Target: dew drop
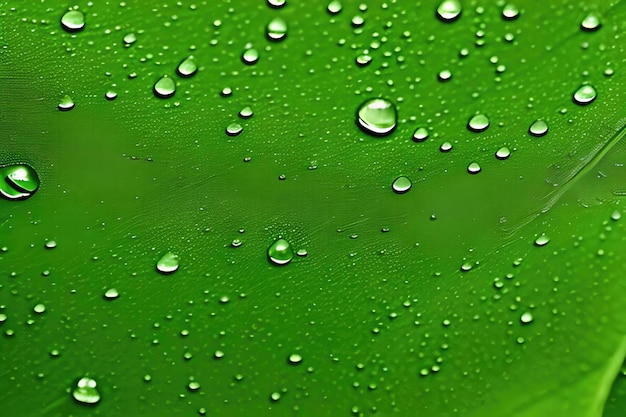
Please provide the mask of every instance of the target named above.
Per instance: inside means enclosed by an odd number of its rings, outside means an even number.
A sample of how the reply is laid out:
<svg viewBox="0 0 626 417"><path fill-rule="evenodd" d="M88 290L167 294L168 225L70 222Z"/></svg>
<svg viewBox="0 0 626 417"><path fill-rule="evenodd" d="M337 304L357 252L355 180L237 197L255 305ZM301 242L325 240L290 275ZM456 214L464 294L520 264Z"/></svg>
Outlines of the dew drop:
<svg viewBox="0 0 626 417"><path fill-rule="evenodd" d="M439 149L440 149L441 152L448 152L452 150L453 146L450 142L445 142L441 144Z"/></svg>
<svg viewBox="0 0 626 417"><path fill-rule="evenodd" d="M67 12L62 16L61 21L61 25L63 29L69 32L77 32L83 30L85 26L85 17L83 13L77 10L72 10Z"/></svg>
<svg viewBox="0 0 626 417"><path fill-rule="evenodd" d="M115 100L117 98L117 94L116 92L112 90L108 90L105 94L105 99L109 101Z"/></svg>
<svg viewBox="0 0 626 417"><path fill-rule="evenodd" d="M268 248L267 253L268 258L273 264L278 265L285 265L289 263L293 259L294 255L293 249L288 241L282 238L279 238Z"/></svg>
<svg viewBox="0 0 626 417"><path fill-rule="evenodd" d="M96 387L98 383L93 379L86 377L82 377L77 383L75 388L73 389L72 394L73 398L77 401L84 404L95 404L99 402L101 398L99 393Z"/></svg>
<svg viewBox="0 0 626 417"><path fill-rule="evenodd" d="M267 0L267 3L270 7L275 8L280 8L286 5L286 0Z"/></svg>
<svg viewBox="0 0 626 417"><path fill-rule="evenodd" d="M531 312L525 312L521 315L520 320L522 324L528 324L532 322L534 318Z"/></svg>
<svg viewBox="0 0 626 417"><path fill-rule="evenodd" d="M53 249L57 247L57 242L53 240L48 240L44 245L45 248L48 249Z"/></svg>
<svg viewBox="0 0 626 417"><path fill-rule="evenodd" d="M428 137L429 135L428 130L424 127L418 127L414 132L412 138L413 141L417 142L421 142L425 141Z"/></svg>
<svg viewBox="0 0 626 417"><path fill-rule="evenodd" d="M190 77L194 75L197 71L197 65L193 56L190 56L184 60L178 65L177 69L177 73L182 77Z"/></svg>
<svg viewBox="0 0 626 417"><path fill-rule="evenodd" d="M200 384L196 381L192 381L190 382L189 382L187 387L189 391L194 392L199 390L200 388Z"/></svg>
<svg viewBox="0 0 626 417"><path fill-rule="evenodd" d="M407 192L411 189L412 185L411 181L408 177L404 176L400 176L394 180L392 184L392 189L395 193L400 194L406 193Z"/></svg>
<svg viewBox="0 0 626 417"><path fill-rule="evenodd" d="M175 83L173 79L167 76L163 76L154 84L153 91L156 97L163 98L167 98L171 97L175 94L176 88Z"/></svg>
<svg viewBox="0 0 626 417"><path fill-rule="evenodd" d="M515 5L511 4L507 4L503 7L502 12L502 17L506 20L514 20L518 18L520 13L518 8Z"/></svg>
<svg viewBox="0 0 626 417"><path fill-rule="evenodd" d="M38 314L43 314L46 310L46 308L44 304L40 303L36 305L35 305L33 309L34 312Z"/></svg>
<svg viewBox="0 0 626 417"><path fill-rule="evenodd" d="M376 98L367 100L360 105L357 111L357 123L361 129L365 132L375 136L384 136L388 135L396 128L397 122L397 113L395 105L389 100L382 98Z"/></svg>
<svg viewBox="0 0 626 417"><path fill-rule="evenodd" d="M64 111L68 111L74 108L75 104L72 99L69 95L65 95L60 101L58 105L57 106L59 110Z"/></svg>
<svg viewBox="0 0 626 417"><path fill-rule="evenodd" d="M544 120L538 119L533 122L529 128L529 132L532 136L539 137L543 136L547 133L549 129L547 124Z"/></svg>
<svg viewBox="0 0 626 417"><path fill-rule="evenodd" d="M274 402L276 402L280 400L281 396L282 395L278 392L274 392L270 395L270 399Z"/></svg>
<svg viewBox="0 0 626 417"><path fill-rule="evenodd" d="M437 15L442 21L447 22L451 22L457 19L461 14L462 10L462 6L460 1L456 0L445 0L440 3L437 9Z"/></svg>
<svg viewBox="0 0 626 417"><path fill-rule="evenodd" d="M468 173L472 174L476 174L480 172L481 170L481 169L480 165L476 162L473 162L469 164L467 168Z"/></svg>
<svg viewBox="0 0 626 417"><path fill-rule="evenodd" d="M577 104L581 105L585 105L589 104L594 101L597 97L597 92L593 86L589 85L583 85L577 89L573 96L573 101Z"/></svg>
<svg viewBox="0 0 626 417"><path fill-rule="evenodd" d="M447 70L441 70L438 75L438 79L443 82L447 81L451 79L452 75L451 71Z"/></svg>
<svg viewBox="0 0 626 417"><path fill-rule="evenodd" d="M617 221L621 219L621 215L620 211L616 210L611 214L611 218L613 221Z"/></svg>
<svg viewBox="0 0 626 417"><path fill-rule="evenodd" d="M287 32L287 25L286 21L278 17L276 17L267 24L266 29L266 35L269 40L276 41L280 41L286 38Z"/></svg>
<svg viewBox="0 0 626 417"><path fill-rule="evenodd" d="M0 177L5 180L0 179L0 195L9 200L21 200L26 199L33 195L39 188L40 182L38 175L34 169L31 166L23 164L0 167Z"/></svg>
<svg viewBox="0 0 626 417"><path fill-rule="evenodd" d="M502 147L498 149L495 154L495 157L500 160L505 160L509 158L511 153L508 147Z"/></svg>
<svg viewBox="0 0 626 417"><path fill-rule="evenodd" d="M288 357L288 361L290 364L297 365L301 363L303 359L301 355L299 354L294 354L296 353L292 354Z"/></svg>
<svg viewBox="0 0 626 417"><path fill-rule="evenodd" d="M548 244L550 240L548 236L544 235L540 235L542 236L537 237L534 242L534 245L539 247L544 246Z"/></svg>
<svg viewBox="0 0 626 417"><path fill-rule="evenodd" d="M355 61L359 67L364 67L370 64L372 60L372 58L370 55L366 54L362 54L358 56Z"/></svg>
<svg viewBox="0 0 626 417"><path fill-rule="evenodd" d="M469 121L467 126L470 131L477 132L483 132L489 127L490 123L488 117L484 114L477 114L472 117Z"/></svg>
<svg viewBox="0 0 626 417"><path fill-rule="evenodd" d="M123 41L125 45L125 46L129 46L136 42L137 38L135 34L133 33L129 33L123 37Z"/></svg>
<svg viewBox="0 0 626 417"><path fill-rule="evenodd" d="M246 119L251 118L254 114L251 108L247 106L248 107L244 107L239 113L239 117Z"/></svg>
<svg viewBox="0 0 626 417"><path fill-rule="evenodd" d="M253 65L257 63L259 58L259 51L254 48L248 48L243 52L242 56L242 60L245 64L249 65Z"/></svg>
<svg viewBox="0 0 626 417"><path fill-rule="evenodd" d="M119 292L114 288L110 288L112 289L108 289L104 294L104 298L108 300L113 300L118 298L119 296Z"/></svg>
<svg viewBox="0 0 626 417"><path fill-rule="evenodd" d="M243 131L243 127L240 124L236 123L230 123L225 130L226 134L229 136L238 136Z"/></svg>
<svg viewBox="0 0 626 417"><path fill-rule="evenodd" d="M334 0L330 1L327 7L328 14L335 15L342 11L342 3L338 0Z"/></svg>
<svg viewBox="0 0 626 417"><path fill-rule="evenodd" d="M599 16L594 13L590 13L582 20L581 25L581 29L589 32L598 30L601 26L601 22Z"/></svg>
<svg viewBox="0 0 626 417"><path fill-rule="evenodd" d="M170 274L176 271L179 267L179 256L171 252L168 252L161 257L157 262L156 267L157 271L163 274Z"/></svg>

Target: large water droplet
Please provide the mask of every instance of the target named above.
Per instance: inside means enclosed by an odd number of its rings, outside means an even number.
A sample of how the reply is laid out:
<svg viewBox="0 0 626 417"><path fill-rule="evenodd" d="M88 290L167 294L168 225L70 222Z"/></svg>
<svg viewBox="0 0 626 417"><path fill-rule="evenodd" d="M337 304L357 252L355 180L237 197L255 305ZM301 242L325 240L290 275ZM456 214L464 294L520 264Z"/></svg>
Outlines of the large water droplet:
<svg viewBox="0 0 626 417"><path fill-rule="evenodd" d="M61 21L61 25L63 29L69 32L75 32L83 30L85 25L85 17L83 13L77 10L72 10L67 12L62 16Z"/></svg>
<svg viewBox="0 0 626 417"><path fill-rule="evenodd" d="M259 52L254 48L248 48L243 52L242 56L242 60L245 64L249 65L253 65L257 63L259 58Z"/></svg>
<svg viewBox="0 0 626 417"><path fill-rule="evenodd" d="M367 100L360 105L357 112L357 123L364 132L377 136L385 136L391 133L395 128L397 124L397 112L394 104L389 100L382 98L376 98Z"/></svg>
<svg viewBox="0 0 626 417"><path fill-rule="evenodd" d="M502 17L506 20L513 20L519 17L519 10L515 5L511 4L507 4L503 7L502 12Z"/></svg>
<svg viewBox="0 0 626 417"><path fill-rule="evenodd" d="M72 99L69 95L65 95L60 101L58 105L58 109L62 111L68 111L74 108L75 104Z"/></svg>
<svg viewBox="0 0 626 417"><path fill-rule="evenodd" d="M286 21L278 17L273 18L267 25L266 30L266 35L270 40L277 41L281 41L286 37L287 33L287 25Z"/></svg>
<svg viewBox="0 0 626 417"><path fill-rule="evenodd" d="M440 3L437 9L437 15L442 21L447 22L451 22L457 19L460 15L462 11L462 6L460 1L456 0L445 0Z"/></svg>
<svg viewBox="0 0 626 417"><path fill-rule="evenodd" d="M477 114L470 119L468 123L468 129L474 132L483 132L488 128L490 123L488 117L484 114Z"/></svg>
<svg viewBox="0 0 626 417"><path fill-rule="evenodd" d="M581 105L585 105L589 104L594 101L597 97L597 92L593 86L589 85L583 85L577 89L573 96L574 103Z"/></svg>
<svg viewBox="0 0 626 417"><path fill-rule="evenodd" d="M285 265L289 263L293 259L294 255L293 249L288 241L282 238L278 238L268 249L267 254L269 260L276 265Z"/></svg>
<svg viewBox="0 0 626 417"><path fill-rule="evenodd" d="M29 197L39 189L40 181L37 173L32 167L22 164L14 165L2 167L0 169L0 195L11 200L25 199Z"/></svg>
<svg viewBox="0 0 626 417"><path fill-rule="evenodd" d="M338 0L333 0L331 1L330 1L327 7L327 11L332 15L339 14L342 10L342 3Z"/></svg>
<svg viewBox="0 0 626 417"><path fill-rule="evenodd" d="M398 194L402 194L407 192L411 189L412 185L411 181L408 177L404 176L400 176L393 181L392 186L392 190Z"/></svg>
<svg viewBox="0 0 626 417"><path fill-rule="evenodd" d="M532 322L534 318L531 312L525 312L521 315L520 320L522 324L528 324Z"/></svg>
<svg viewBox="0 0 626 417"><path fill-rule="evenodd" d="M581 29L585 31L593 31L597 30L601 27L601 23L600 18L597 14L592 12L593 13L590 13L585 17L581 23Z"/></svg>
<svg viewBox="0 0 626 417"><path fill-rule="evenodd" d="M176 271L179 267L179 256L173 253L169 252L161 257L157 262L156 267L157 271L163 274L170 274Z"/></svg>
<svg viewBox="0 0 626 417"><path fill-rule="evenodd" d="M535 121L534 121L529 128L529 133L534 136L539 137L543 136L547 133L549 129L547 123L543 120L539 119Z"/></svg>
<svg viewBox="0 0 626 417"><path fill-rule="evenodd" d="M156 97L163 98L167 98L171 97L175 94L176 88L175 83L173 79L167 76L164 76L158 80L155 84L153 88L154 93Z"/></svg>
<svg viewBox="0 0 626 417"><path fill-rule="evenodd" d="M177 72L180 76L185 77L190 77L194 75L197 71L197 65L193 56L189 56L189 57L182 61L177 68Z"/></svg>
<svg viewBox="0 0 626 417"><path fill-rule="evenodd" d="M99 402L101 398L99 393L97 389L97 382L93 379L87 377L83 377L77 382L76 386L72 392L72 395L75 400L84 404L95 404Z"/></svg>

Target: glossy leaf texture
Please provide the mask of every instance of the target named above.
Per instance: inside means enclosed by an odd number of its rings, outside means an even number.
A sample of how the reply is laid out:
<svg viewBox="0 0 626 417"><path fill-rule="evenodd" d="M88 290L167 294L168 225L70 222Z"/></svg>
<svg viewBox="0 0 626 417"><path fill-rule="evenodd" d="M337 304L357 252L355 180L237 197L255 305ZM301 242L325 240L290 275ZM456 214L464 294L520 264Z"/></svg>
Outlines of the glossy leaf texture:
<svg viewBox="0 0 626 417"><path fill-rule="evenodd" d="M3 365L0 405L9 415L38 416L300 415L305 416L377 415L498 416L619 416L625 402L623 373L626 339L623 299L626 295L626 152L625 3L617 1L543 2L408 1L370 2L173 2L81 2L69 9L54 2L7 2L2 10L0 164L4 173L19 165L29 176L2 177L4 190L21 198L0 200L0 324Z"/></svg>

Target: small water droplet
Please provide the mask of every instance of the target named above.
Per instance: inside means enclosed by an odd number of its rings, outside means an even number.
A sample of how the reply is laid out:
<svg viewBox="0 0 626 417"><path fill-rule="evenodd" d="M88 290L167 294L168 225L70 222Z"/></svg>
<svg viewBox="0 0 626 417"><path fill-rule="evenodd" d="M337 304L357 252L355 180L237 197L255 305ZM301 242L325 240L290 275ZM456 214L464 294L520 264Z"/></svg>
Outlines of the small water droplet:
<svg viewBox="0 0 626 417"><path fill-rule="evenodd" d="M451 79L452 75L451 71L447 70L441 70L438 75L438 79L443 82L447 81Z"/></svg>
<svg viewBox="0 0 626 417"><path fill-rule="evenodd" d="M511 153L508 147L502 147L498 149L495 154L496 158L500 160L505 160L509 158Z"/></svg>
<svg viewBox="0 0 626 417"><path fill-rule="evenodd" d="M48 249L53 249L57 247L57 242L54 240L48 240L50 241L46 241L46 242L44 245L45 248Z"/></svg>
<svg viewBox="0 0 626 417"><path fill-rule="evenodd" d="M372 60L372 58L370 55L366 54L362 54L358 56L355 61L359 67L364 67L370 64Z"/></svg>
<svg viewBox="0 0 626 417"><path fill-rule="evenodd" d="M590 13L582 20L581 25L581 29L585 31L589 31L589 32L598 30L601 26L600 16L593 12L591 13Z"/></svg>
<svg viewBox="0 0 626 417"><path fill-rule="evenodd" d="M118 95L117 94L114 90L108 90L105 94L105 99L111 101L116 99Z"/></svg>
<svg viewBox="0 0 626 417"><path fill-rule="evenodd" d="M247 106L248 107L244 107L239 113L239 117L246 119L251 118L254 114L251 108Z"/></svg>
<svg viewBox="0 0 626 417"><path fill-rule="evenodd" d="M541 235L535 239L534 244L539 247L544 246L548 244L550 240L548 236L544 235Z"/></svg>
<svg viewBox="0 0 626 417"><path fill-rule="evenodd" d="M153 91L156 97L163 98L167 98L171 97L175 94L176 88L175 83L173 79L167 76L163 76L154 84Z"/></svg>
<svg viewBox="0 0 626 417"><path fill-rule="evenodd" d="M37 172L31 166L23 164L0 167L0 195L10 200L21 200L26 199L33 195L39 188L40 182Z"/></svg>
<svg viewBox="0 0 626 417"><path fill-rule="evenodd" d="M303 359L301 355L299 354L294 354L296 353L292 354L288 357L288 362L291 364L296 365L301 363Z"/></svg>
<svg viewBox="0 0 626 417"><path fill-rule="evenodd" d="M267 0L267 3L270 7L275 8L280 8L286 5L286 0Z"/></svg>
<svg viewBox="0 0 626 417"><path fill-rule="evenodd" d="M86 377L82 377L77 383L75 388L73 389L72 394L73 398L77 401L84 404L95 404L99 402L101 398L99 393L97 389L97 382L93 379Z"/></svg>
<svg viewBox="0 0 626 417"><path fill-rule="evenodd" d="M248 48L243 52L242 56L242 60L245 64L249 65L253 65L257 63L259 58L259 53L257 49L253 48Z"/></svg>
<svg viewBox="0 0 626 417"><path fill-rule="evenodd" d="M441 144L439 149L440 149L441 152L449 152L451 149L452 151L453 145L449 142L445 142Z"/></svg>
<svg viewBox="0 0 626 417"><path fill-rule="evenodd" d="M135 34L133 33L129 33L123 37L123 41L125 45L125 46L129 46L136 42L137 38Z"/></svg>
<svg viewBox="0 0 626 417"><path fill-rule="evenodd" d="M393 181L392 185L392 189L395 193L400 194L406 193L407 192L411 189L412 185L411 181L408 177L404 176L399 176Z"/></svg>
<svg viewBox="0 0 626 417"><path fill-rule="evenodd" d="M229 136L237 136L243 131L243 127L240 124L236 123L230 123L225 130L226 134Z"/></svg>
<svg viewBox="0 0 626 417"><path fill-rule="evenodd" d="M104 298L108 300L113 300L118 298L119 297L119 293L115 288L111 288L106 291L104 295Z"/></svg>
<svg viewBox="0 0 626 417"><path fill-rule="evenodd" d="M46 310L46 308L44 304L40 303L36 305L35 305L33 309L34 312L38 314L43 314Z"/></svg>
<svg viewBox="0 0 626 417"><path fill-rule="evenodd" d="M520 13L518 8L515 5L511 4L507 4L503 7L502 11L502 15L505 20L513 20L518 18Z"/></svg>
<svg viewBox="0 0 626 417"><path fill-rule="evenodd" d="M275 41L280 41L286 38L287 32L287 25L286 21L279 17L275 17L267 24L266 29L266 35L270 40Z"/></svg>
<svg viewBox="0 0 626 417"><path fill-rule="evenodd" d="M547 124L544 120L538 119L533 122L529 128L529 132L532 136L539 137L543 136L547 133L549 129Z"/></svg>
<svg viewBox="0 0 626 417"><path fill-rule="evenodd" d="M358 28L364 25L365 21L363 17L359 15L357 15L352 18L351 23L354 28Z"/></svg>
<svg viewBox="0 0 626 417"><path fill-rule="evenodd" d="M532 322L534 318L531 312L525 312L521 315L520 319L521 323L526 324L528 324Z"/></svg>
<svg viewBox="0 0 626 417"><path fill-rule="evenodd" d="M304 257L308 256L308 251L305 249L299 249L296 253L296 255L300 257Z"/></svg>
<svg viewBox="0 0 626 417"><path fill-rule="evenodd" d="M177 68L177 73L182 77L190 77L196 74L197 70L197 65L193 56L189 56L181 62Z"/></svg>
<svg viewBox="0 0 626 417"><path fill-rule="evenodd" d="M581 105L585 105L589 104L594 101L597 97L597 92L593 86L589 85L583 85L577 89L573 96L574 103Z"/></svg>
<svg viewBox="0 0 626 417"><path fill-rule="evenodd" d="M336 15L342 11L342 3L338 0L333 0L331 1L330 1L327 7L327 11L332 15Z"/></svg>
<svg viewBox="0 0 626 417"><path fill-rule="evenodd" d="M429 135L428 130L424 127L418 127L414 132L412 138L413 141L417 142L421 142L425 141L428 137Z"/></svg>
<svg viewBox="0 0 626 417"><path fill-rule="evenodd" d="M192 392L198 391L200 388L200 384L196 381L192 381L188 383L188 390Z"/></svg>
<svg viewBox="0 0 626 417"><path fill-rule="evenodd" d="M57 106L59 110L64 111L68 111L74 108L75 104L72 99L69 95L65 95L60 101L58 105Z"/></svg>
<svg viewBox="0 0 626 417"><path fill-rule="evenodd" d="M156 267L157 271L163 274L170 274L176 271L179 267L179 256L171 252L167 252L157 262Z"/></svg>
<svg viewBox="0 0 626 417"><path fill-rule="evenodd" d="M621 219L621 212L617 210L616 210L611 214L611 218L613 221L617 221Z"/></svg>
<svg viewBox="0 0 626 417"><path fill-rule="evenodd" d="M243 242L239 239L233 239L231 243L231 247L236 248L240 247L241 246Z"/></svg>
<svg viewBox="0 0 626 417"><path fill-rule="evenodd" d="M395 105L389 100L382 98L376 98L364 101L359 107L357 111L357 123L361 129L365 132L375 136L384 136L388 135L396 128L397 122L397 113Z"/></svg>
<svg viewBox="0 0 626 417"><path fill-rule="evenodd" d="M481 168L480 166L477 162L473 162L468 165L467 170L470 174L476 174L480 172L481 170Z"/></svg>
<svg viewBox="0 0 626 417"><path fill-rule="evenodd" d="M462 11L462 6L460 1L456 0L445 0L440 3L437 9L437 15L442 21L447 22L451 22L457 19L461 15Z"/></svg>
<svg viewBox="0 0 626 417"><path fill-rule="evenodd" d="M281 396L282 395L278 392L274 392L270 395L270 399L274 402L276 402L280 400Z"/></svg>
<svg viewBox="0 0 626 417"><path fill-rule="evenodd" d="M475 132L483 132L489 127L490 123L488 117L484 114L477 114L472 117L468 122L468 130Z"/></svg>
<svg viewBox="0 0 626 417"><path fill-rule="evenodd" d="M85 18L84 14L80 11L76 10L72 10L67 12L62 16L61 21L61 25L63 29L69 32L77 32L83 30L85 26Z"/></svg>
<svg viewBox="0 0 626 417"><path fill-rule="evenodd" d="M267 254L268 258L273 264L278 265L285 265L289 263L293 259L294 255L293 250L289 242L282 238L278 238L268 249Z"/></svg>

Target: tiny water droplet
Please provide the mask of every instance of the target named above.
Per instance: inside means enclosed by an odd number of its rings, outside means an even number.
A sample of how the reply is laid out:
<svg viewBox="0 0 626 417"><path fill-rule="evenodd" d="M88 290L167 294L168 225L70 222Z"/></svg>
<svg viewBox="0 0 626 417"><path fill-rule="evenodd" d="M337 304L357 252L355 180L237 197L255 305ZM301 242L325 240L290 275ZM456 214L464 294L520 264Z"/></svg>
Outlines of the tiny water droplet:
<svg viewBox="0 0 626 417"><path fill-rule="evenodd" d="M418 127L414 132L412 138L413 141L417 142L421 142L425 141L428 137L429 135L428 130L424 127Z"/></svg>
<svg viewBox="0 0 626 417"><path fill-rule="evenodd" d="M274 402L276 402L280 400L281 396L282 395L278 392L274 392L270 395L270 399Z"/></svg>
<svg viewBox="0 0 626 417"><path fill-rule="evenodd" d="M167 76L163 76L154 84L153 91L156 97L163 98L167 98L171 97L175 94L176 88L175 83L173 79Z"/></svg>
<svg viewBox="0 0 626 417"><path fill-rule="evenodd" d="M594 101L597 97L597 92L593 86L589 85L583 85L577 89L573 96L574 103L581 105L585 105L589 104Z"/></svg>
<svg viewBox="0 0 626 417"><path fill-rule="evenodd" d="M119 293L115 288L111 288L106 291L104 295L104 298L108 300L113 300L118 298L119 297Z"/></svg>
<svg viewBox="0 0 626 417"><path fill-rule="evenodd" d="M188 78L196 74L197 70L197 65L193 56L189 56L181 62L177 68L177 73L182 77Z"/></svg>
<svg viewBox="0 0 626 417"><path fill-rule="evenodd" d="M591 13L590 13L582 20L581 25L581 29L585 31L589 31L589 32L598 30L601 26L600 16L593 12Z"/></svg>
<svg viewBox="0 0 626 417"><path fill-rule="evenodd" d="M438 79L443 82L447 81L451 79L452 75L451 71L447 70L441 70L438 75Z"/></svg>
<svg viewBox="0 0 626 417"><path fill-rule="evenodd" d="M65 95L60 101L58 105L58 109L62 111L68 111L74 108L75 104L72 99L69 95Z"/></svg>
<svg viewBox="0 0 626 417"><path fill-rule="evenodd" d="M445 142L441 144L439 149L440 149L441 152L449 152L451 149L452 151L453 145L449 142Z"/></svg>
<svg viewBox="0 0 626 417"><path fill-rule="evenodd" d="M48 240L44 245L45 248L48 249L53 249L57 247L57 245L56 241L52 240Z"/></svg>
<svg viewBox="0 0 626 417"><path fill-rule="evenodd" d="M192 381L188 383L188 390L192 392L198 391L200 388L200 384L196 381Z"/></svg>
<svg viewBox="0 0 626 417"><path fill-rule="evenodd" d="M473 162L468 165L467 170L470 174L476 174L480 172L481 170L481 168L480 166L477 162Z"/></svg>
<svg viewBox="0 0 626 417"><path fill-rule="evenodd" d="M0 167L0 195L10 200L21 200L26 199L33 195L39 188L40 182L37 172L31 166L23 164Z"/></svg>
<svg viewBox="0 0 626 417"><path fill-rule="evenodd" d="M301 363L303 359L301 355L299 354L294 354L296 353L292 354L288 357L288 359L289 363L295 365L299 364Z"/></svg>
<svg viewBox="0 0 626 417"><path fill-rule="evenodd" d="M36 305L35 305L33 309L34 312L38 314L43 314L46 310L46 308L44 304L40 303Z"/></svg>
<svg viewBox="0 0 626 417"><path fill-rule="evenodd" d="M137 38L135 34L136 33L127 33L123 38L124 45L128 47L129 46L136 42Z"/></svg>
<svg viewBox="0 0 626 417"><path fill-rule="evenodd" d="M389 100L382 98L376 98L364 101L359 107L357 111L357 123L361 129L365 132L375 136L384 136L388 135L396 128L397 122L397 111L395 105Z"/></svg>
<svg viewBox="0 0 626 417"><path fill-rule="evenodd" d="M467 125L469 130L475 132L483 132L489 127L490 123L488 117L484 114L477 114L470 118Z"/></svg>
<svg viewBox="0 0 626 417"><path fill-rule="evenodd" d="M547 133L549 129L547 124L544 120L538 119L533 122L529 128L529 132L532 136L539 137L543 136Z"/></svg>
<svg viewBox="0 0 626 417"><path fill-rule="evenodd" d="M116 92L112 90L108 90L105 94L105 98L110 101L114 100L117 98L117 94Z"/></svg>
<svg viewBox="0 0 626 417"><path fill-rule="evenodd" d="M327 11L332 15L336 15L342 11L342 5L341 1L337 0L334 0L330 1L327 7Z"/></svg>
<svg viewBox="0 0 626 417"><path fill-rule="evenodd" d="M239 113L239 117L244 118L242 119L247 119L252 117L254 113L253 112L251 108L247 106L248 107L244 107Z"/></svg>
<svg viewBox="0 0 626 417"><path fill-rule="evenodd" d="M406 193L407 192L411 189L412 185L411 181L408 177L404 176L400 176L394 180L392 184L392 189L395 193L400 194Z"/></svg>
<svg viewBox="0 0 626 417"><path fill-rule="evenodd" d="M507 4L503 7L502 12L502 17L506 20L513 20L518 18L520 13L519 10L515 5L511 4Z"/></svg>
<svg viewBox="0 0 626 417"><path fill-rule="evenodd" d="M304 257L308 256L308 251L305 249L299 249L296 253L296 255L300 257Z"/></svg>
<svg viewBox="0 0 626 417"><path fill-rule="evenodd" d="M285 265L289 263L293 259L294 255L293 250L289 242L282 238L278 238L268 249L267 254L268 258L273 264L278 265Z"/></svg>
<svg viewBox="0 0 626 417"><path fill-rule="evenodd" d="M548 236L544 235L541 235L535 239L534 244L539 247L544 246L548 244L550 240Z"/></svg>
<svg viewBox="0 0 626 417"><path fill-rule="evenodd" d="M176 271L179 267L179 256L171 252L167 252L157 262L156 267L157 271L163 274L170 274Z"/></svg>
<svg viewBox="0 0 626 417"><path fill-rule="evenodd" d="M254 48L248 48L243 52L242 56L242 60L245 64L249 65L253 65L257 63L259 58L259 51Z"/></svg>
<svg viewBox="0 0 626 417"><path fill-rule="evenodd" d="M85 26L85 17L83 13L77 10L72 10L67 12L62 16L61 21L61 25L63 29L69 32L77 32L83 30Z"/></svg>
<svg viewBox="0 0 626 417"><path fill-rule="evenodd" d="M531 312L525 312L521 315L520 319L521 323L526 324L528 324L532 322L534 318Z"/></svg>
<svg viewBox="0 0 626 417"><path fill-rule="evenodd" d="M456 0L445 0L440 3L437 9L437 15L442 21L447 22L451 22L457 19L461 15L462 11L462 6L460 1Z"/></svg>
<svg viewBox="0 0 626 417"><path fill-rule="evenodd" d="M243 131L243 127L240 124L236 123L230 123L232 124L228 125L225 131L228 136L237 136Z"/></svg>
<svg viewBox="0 0 626 417"><path fill-rule="evenodd" d="M359 67L364 67L370 64L372 60L372 58L370 55L366 54L362 54L358 56L355 61Z"/></svg>
<svg viewBox="0 0 626 417"><path fill-rule="evenodd" d="M505 160L509 158L511 153L508 147L502 147L498 149L495 154L496 158L500 160Z"/></svg>
<svg viewBox="0 0 626 417"><path fill-rule="evenodd" d="M77 401L84 404L95 404L99 402L101 398L99 393L97 389L97 382L93 379L87 377L83 377L77 382L76 386L72 392L73 398Z"/></svg>
<svg viewBox="0 0 626 417"><path fill-rule="evenodd" d="M267 24L266 29L266 35L270 40L275 41L280 41L286 38L287 32L287 25L286 21L278 17L276 17Z"/></svg>

